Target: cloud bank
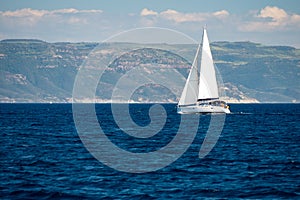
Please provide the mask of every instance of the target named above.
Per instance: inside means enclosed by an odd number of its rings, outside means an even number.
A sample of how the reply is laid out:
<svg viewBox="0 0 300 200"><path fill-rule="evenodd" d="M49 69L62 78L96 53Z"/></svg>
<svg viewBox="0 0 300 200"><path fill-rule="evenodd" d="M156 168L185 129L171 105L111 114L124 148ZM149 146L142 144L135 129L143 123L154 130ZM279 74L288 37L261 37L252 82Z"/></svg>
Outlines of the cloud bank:
<svg viewBox="0 0 300 200"><path fill-rule="evenodd" d="M211 12L182 12L178 10L168 9L159 11L148 8L144 8L135 13L121 14L119 15L108 13L102 10L80 10L72 8L59 9L55 10L39 10L27 8L11 11L0 11L0 39L13 38L38 38L49 41L99 41L119 32L130 29L147 26L156 26L178 30L183 32L192 36L199 32L203 26L207 24L208 28L221 40L251 40L252 38L259 38L250 35L256 33L268 33L268 38L261 35L261 41L266 40L270 42L272 37L275 38L284 32L293 32L295 38L290 40L296 41L296 34L300 35L300 15L296 13L291 13L281 8L274 6L267 6L259 10L249 10L249 13L236 14L224 9Z"/></svg>
<svg viewBox="0 0 300 200"><path fill-rule="evenodd" d="M253 16L252 21L250 21L240 26L240 30L245 31L252 31L267 32L287 29L285 30L296 29L294 30L299 29L300 25L300 15L296 14L289 14L284 10L280 8L276 7L267 6L261 10Z"/></svg>
<svg viewBox="0 0 300 200"><path fill-rule="evenodd" d="M161 19L164 19L172 21L176 23L193 22L202 22L206 20L209 20L209 18L227 18L225 17L229 16L229 12L225 10L218 11L211 13L183 13L172 9L168 9L159 13L160 12L158 12L145 8L140 12L141 17L145 17L149 16L153 17L154 16Z"/></svg>

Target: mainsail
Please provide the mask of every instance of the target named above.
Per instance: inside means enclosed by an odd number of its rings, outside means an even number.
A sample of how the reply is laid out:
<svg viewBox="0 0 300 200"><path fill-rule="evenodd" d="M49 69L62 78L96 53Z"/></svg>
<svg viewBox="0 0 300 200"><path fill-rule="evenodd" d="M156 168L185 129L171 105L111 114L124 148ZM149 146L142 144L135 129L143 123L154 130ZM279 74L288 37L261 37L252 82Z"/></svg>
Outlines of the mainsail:
<svg viewBox="0 0 300 200"><path fill-rule="evenodd" d="M202 44L201 61L200 74L199 89L198 98L199 100L206 99L212 99L219 98L217 81L216 78L215 70L212 56L207 35L206 29L204 29L203 32Z"/></svg>

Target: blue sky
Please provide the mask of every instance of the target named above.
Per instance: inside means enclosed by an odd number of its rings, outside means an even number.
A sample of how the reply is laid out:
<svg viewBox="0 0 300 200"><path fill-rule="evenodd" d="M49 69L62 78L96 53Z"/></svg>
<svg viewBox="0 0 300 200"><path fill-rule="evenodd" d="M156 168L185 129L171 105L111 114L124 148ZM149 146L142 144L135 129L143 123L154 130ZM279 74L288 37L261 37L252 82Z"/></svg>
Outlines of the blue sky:
<svg viewBox="0 0 300 200"><path fill-rule="evenodd" d="M251 41L269 45L288 45L300 47L300 2L297 0L276 0L272 1L266 0L212 0L208 1L194 0L109 0L0 0L0 39L15 38L33 38L45 40L50 42L61 41L79 42L80 41L101 41L117 33L131 29L154 26L155 27L170 28L184 33L198 40L200 40L201 30L206 23L211 41Z"/></svg>

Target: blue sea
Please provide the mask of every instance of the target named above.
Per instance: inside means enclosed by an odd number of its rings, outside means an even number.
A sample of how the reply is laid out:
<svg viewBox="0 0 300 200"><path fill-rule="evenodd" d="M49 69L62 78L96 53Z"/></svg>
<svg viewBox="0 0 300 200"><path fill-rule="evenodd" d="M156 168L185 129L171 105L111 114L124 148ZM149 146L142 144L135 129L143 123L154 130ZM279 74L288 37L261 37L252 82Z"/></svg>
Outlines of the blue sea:
<svg viewBox="0 0 300 200"><path fill-rule="evenodd" d="M222 198L285 199L300 199L300 104L232 104L230 108L232 113L227 115L221 134L214 148L203 158L199 159L199 151L209 126L211 115L199 115L199 125L193 142L183 155L172 163L158 170L145 173L131 173L119 171L104 164L96 159L85 147L76 129L73 117L72 104L0 104L0 199L7 199L117 199L218 199ZM99 125L112 142L124 150L134 152L149 152L158 150L170 142L176 135L182 115L176 114L176 104L163 104L167 115L166 122L161 131L149 140L144 138L135 138L124 133L114 121L110 104L96 104L95 108ZM149 110L152 104L132 104L129 109L134 122L142 127L150 123Z"/></svg>

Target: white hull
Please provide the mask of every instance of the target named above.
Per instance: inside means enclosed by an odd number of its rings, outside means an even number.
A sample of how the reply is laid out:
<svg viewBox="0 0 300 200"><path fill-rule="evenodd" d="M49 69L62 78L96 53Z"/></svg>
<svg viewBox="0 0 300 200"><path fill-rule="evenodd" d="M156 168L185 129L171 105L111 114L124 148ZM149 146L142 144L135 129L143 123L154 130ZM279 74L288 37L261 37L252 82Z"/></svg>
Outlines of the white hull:
<svg viewBox="0 0 300 200"><path fill-rule="evenodd" d="M192 105L190 106L182 106L177 108L177 113L182 114L195 114L200 113L198 114L205 113L224 113L229 114L230 112L229 108L219 106L207 105Z"/></svg>

